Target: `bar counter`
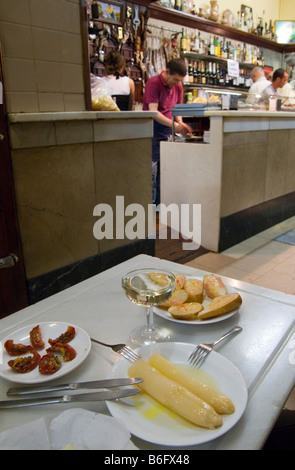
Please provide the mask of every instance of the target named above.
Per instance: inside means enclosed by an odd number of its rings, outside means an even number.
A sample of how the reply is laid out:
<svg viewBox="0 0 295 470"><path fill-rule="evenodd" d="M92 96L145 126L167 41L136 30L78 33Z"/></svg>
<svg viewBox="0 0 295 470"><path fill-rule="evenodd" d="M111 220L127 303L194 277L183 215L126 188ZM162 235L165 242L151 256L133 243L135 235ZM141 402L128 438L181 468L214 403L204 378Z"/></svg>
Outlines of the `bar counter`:
<svg viewBox="0 0 295 470"><path fill-rule="evenodd" d="M202 236L201 245L212 251L222 251L290 217L295 215L295 158L294 154L295 134L295 112L276 112L253 110L224 111L218 110L205 111L195 119L210 118L210 143L161 142L161 202L167 205L173 203L180 204L201 204L202 214Z"/></svg>
<svg viewBox="0 0 295 470"><path fill-rule="evenodd" d="M117 196L124 196L125 206L135 202L146 208L152 201L151 160L151 138L153 134L153 112L94 112L66 112L20 113L8 115L9 125L11 156L14 176L16 200L30 301L35 302L81 280L105 269L131 255L142 252L153 254L153 246L149 240L107 239L98 240L94 237L93 228L97 218L93 214L96 204L106 204L115 210Z"/></svg>

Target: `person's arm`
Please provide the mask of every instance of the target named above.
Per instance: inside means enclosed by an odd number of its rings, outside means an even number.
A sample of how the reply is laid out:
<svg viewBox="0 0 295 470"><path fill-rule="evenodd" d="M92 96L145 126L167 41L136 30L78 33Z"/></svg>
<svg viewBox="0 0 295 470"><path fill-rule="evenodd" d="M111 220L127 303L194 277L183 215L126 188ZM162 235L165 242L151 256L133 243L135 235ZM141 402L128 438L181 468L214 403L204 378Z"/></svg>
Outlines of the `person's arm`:
<svg viewBox="0 0 295 470"><path fill-rule="evenodd" d="M133 106L134 99L135 93L135 85L133 79L129 79L130 93L129 97L128 110L132 110Z"/></svg>
<svg viewBox="0 0 295 470"><path fill-rule="evenodd" d="M158 113L154 120L165 126L173 128L172 127L172 120L163 115L162 113L158 111L158 103L149 103L149 110L152 111L157 111ZM176 116L174 126L175 132L185 135L192 132L192 129L187 124L183 123L181 118L178 116Z"/></svg>

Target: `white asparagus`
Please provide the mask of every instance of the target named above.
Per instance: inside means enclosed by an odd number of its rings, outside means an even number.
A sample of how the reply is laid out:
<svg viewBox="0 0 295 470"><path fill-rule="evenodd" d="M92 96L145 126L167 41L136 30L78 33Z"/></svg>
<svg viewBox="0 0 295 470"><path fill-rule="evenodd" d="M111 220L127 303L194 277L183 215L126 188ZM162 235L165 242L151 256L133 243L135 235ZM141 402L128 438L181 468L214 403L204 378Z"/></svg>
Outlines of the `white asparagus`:
<svg viewBox="0 0 295 470"><path fill-rule="evenodd" d="M142 360L139 360L128 369L128 373L130 377L139 377L143 378L143 382L137 385L138 387L172 411L193 423L202 427L210 429L214 429L222 425L222 419L210 405L202 400L187 389L159 372L159 371Z"/></svg>
<svg viewBox="0 0 295 470"><path fill-rule="evenodd" d="M230 414L234 412L235 408L232 400L223 394L209 386L201 383L201 382L185 373L175 366L165 358L158 354L154 354L148 358L148 363L170 379L175 381L192 392L210 405L220 414Z"/></svg>

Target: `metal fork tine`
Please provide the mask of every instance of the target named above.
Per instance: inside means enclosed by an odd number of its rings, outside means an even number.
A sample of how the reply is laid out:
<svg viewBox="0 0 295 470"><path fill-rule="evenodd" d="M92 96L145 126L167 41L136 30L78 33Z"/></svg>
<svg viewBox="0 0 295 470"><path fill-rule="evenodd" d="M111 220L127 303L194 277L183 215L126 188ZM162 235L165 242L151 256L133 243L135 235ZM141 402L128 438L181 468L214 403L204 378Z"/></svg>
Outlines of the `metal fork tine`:
<svg viewBox="0 0 295 470"><path fill-rule="evenodd" d="M139 358L138 354L132 350L132 349L127 346L121 350L121 354L126 358L134 362L138 360Z"/></svg>
<svg viewBox="0 0 295 470"><path fill-rule="evenodd" d="M210 351L202 350L200 354L198 356L193 363L194 366L196 367L200 367L203 362L207 356L209 352Z"/></svg>

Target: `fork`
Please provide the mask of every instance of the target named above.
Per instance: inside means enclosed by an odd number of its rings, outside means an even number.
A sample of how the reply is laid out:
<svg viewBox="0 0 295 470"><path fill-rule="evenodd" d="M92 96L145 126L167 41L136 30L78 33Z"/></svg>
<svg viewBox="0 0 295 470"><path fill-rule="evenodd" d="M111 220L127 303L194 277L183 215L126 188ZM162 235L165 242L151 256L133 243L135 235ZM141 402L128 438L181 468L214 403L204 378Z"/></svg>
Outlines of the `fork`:
<svg viewBox="0 0 295 470"><path fill-rule="evenodd" d="M238 326L235 326L217 340L212 343L208 344L202 344L202 343L197 346L190 355L188 360L189 364L196 367L200 367L200 366L215 346L229 336L235 333L242 331L242 328Z"/></svg>
<svg viewBox="0 0 295 470"><path fill-rule="evenodd" d="M95 339L91 338L91 341L98 344L108 347L109 347L115 352L122 355L124 357L128 360L132 362L135 362L140 359L140 356L128 346L125 344L118 344L112 345L104 343Z"/></svg>

